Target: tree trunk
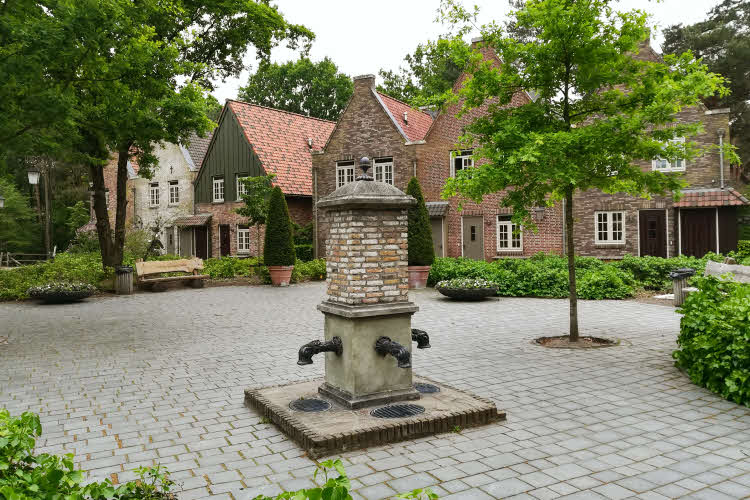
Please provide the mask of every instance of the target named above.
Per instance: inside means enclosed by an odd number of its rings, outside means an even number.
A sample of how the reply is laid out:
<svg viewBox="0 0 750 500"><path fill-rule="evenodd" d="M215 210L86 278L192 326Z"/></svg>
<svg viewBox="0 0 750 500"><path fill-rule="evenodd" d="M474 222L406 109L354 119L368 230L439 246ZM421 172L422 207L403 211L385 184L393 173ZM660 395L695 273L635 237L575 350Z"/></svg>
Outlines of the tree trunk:
<svg viewBox="0 0 750 500"><path fill-rule="evenodd" d="M569 283L569 338L570 342L577 342L579 338L579 334L577 308L577 296L575 266L574 231L574 218L573 211L574 205L573 200L574 188L571 186L566 192L565 201L566 199L565 222L568 263Z"/></svg>
<svg viewBox="0 0 750 500"><path fill-rule="evenodd" d="M114 237L113 260L116 261L116 265L121 265L123 260L124 246L125 241L127 197L127 181L128 177L127 170L127 165L129 158L131 144L129 143L120 148L118 152L117 177L116 194L116 208Z"/></svg>
<svg viewBox="0 0 750 500"><path fill-rule="evenodd" d="M103 167L91 164L89 168L93 192L93 197L94 211L96 218L96 225L98 238L100 246L103 268L112 267L116 264L112 256L113 250L112 232L107 209L105 192L106 190Z"/></svg>

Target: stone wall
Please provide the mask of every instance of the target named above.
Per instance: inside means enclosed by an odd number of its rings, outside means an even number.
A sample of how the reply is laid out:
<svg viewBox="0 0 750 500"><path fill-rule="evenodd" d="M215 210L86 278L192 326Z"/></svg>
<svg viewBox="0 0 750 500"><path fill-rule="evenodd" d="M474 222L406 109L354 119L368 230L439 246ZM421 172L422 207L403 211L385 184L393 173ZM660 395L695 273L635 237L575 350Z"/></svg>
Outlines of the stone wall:
<svg viewBox="0 0 750 500"><path fill-rule="evenodd" d="M327 301L348 304L368 304L408 302L408 259L407 241L408 221L407 210L394 210L355 209L329 212L330 232L326 244L327 268Z"/></svg>

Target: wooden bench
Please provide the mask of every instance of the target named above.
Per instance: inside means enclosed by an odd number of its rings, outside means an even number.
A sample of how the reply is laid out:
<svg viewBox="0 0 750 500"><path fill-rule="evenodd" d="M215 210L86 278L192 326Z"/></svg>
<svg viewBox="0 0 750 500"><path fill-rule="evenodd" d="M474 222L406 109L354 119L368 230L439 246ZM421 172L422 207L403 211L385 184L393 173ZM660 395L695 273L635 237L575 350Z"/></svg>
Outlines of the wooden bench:
<svg viewBox="0 0 750 500"><path fill-rule="evenodd" d="M168 261L145 261L140 260L136 262L136 271L139 286L148 288L153 291L162 291L166 288L166 284L172 282L184 281L189 285L195 288L200 288L204 286L204 280L210 276L198 273L204 268L202 259L187 259ZM164 277L158 276L164 273L172 273L179 272L190 273L184 275Z"/></svg>

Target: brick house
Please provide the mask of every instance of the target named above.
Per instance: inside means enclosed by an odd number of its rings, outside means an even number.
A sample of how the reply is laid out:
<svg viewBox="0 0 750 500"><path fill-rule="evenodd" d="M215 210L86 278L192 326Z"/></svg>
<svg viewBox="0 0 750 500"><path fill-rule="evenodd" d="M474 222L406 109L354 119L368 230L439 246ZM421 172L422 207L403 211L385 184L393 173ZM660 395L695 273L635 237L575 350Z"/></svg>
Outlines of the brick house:
<svg viewBox="0 0 750 500"><path fill-rule="evenodd" d="M240 197L243 187L239 180L244 177L277 174L274 183L284 192L292 220L302 226L312 221L312 151L324 145L336 123L298 114L232 100L228 100L223 109L194 183L195 210L190 222L194 226L197 256L204 257L234 255L258 255L258 235L253 228L248 227L246 219L234 212L243 205Z"/></svg>
<svg viewBox="0 0 750 500"><path fill-rule="evenodd" d="M404 190L410 178L415 175L421 184L432 223L433 243L437 256L463 256L488 260L504 256L528 256L541 251L560 252L562 248L561 211L555 207L535 210L539 232L515 234L510 218L512 212L499 207L500 193L487 196L481 204L464 201L463 210L458 211L458 199L442 200L440 194L446 179L458 170L473 166L472 149L456 151L456 144L466 125L487 109L485 105L458 119L459 104L452 104L436 116L415 109L375 90L375 76L365 75L354 78L354 93L324 149L313 154L313 179L316 200L325 196L356 177L356 161L363 156L371 158L375 178ZM324 215L314 212L318 254L323 255L329 224ZM521 105L531 97L522 92L513 97L513 105ZM462 74L453 88L458 89L469 75ZM484 56L496 60L496 56L489 49L482 49Z"/></svg>

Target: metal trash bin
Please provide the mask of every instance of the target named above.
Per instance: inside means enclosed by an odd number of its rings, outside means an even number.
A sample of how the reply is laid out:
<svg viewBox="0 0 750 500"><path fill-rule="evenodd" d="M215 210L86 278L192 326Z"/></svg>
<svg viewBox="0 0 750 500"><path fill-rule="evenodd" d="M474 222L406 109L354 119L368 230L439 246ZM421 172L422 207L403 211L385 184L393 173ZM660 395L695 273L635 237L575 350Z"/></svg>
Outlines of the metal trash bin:
<svg viewBox="0 0 750 500"><path fill-rule="evenodd" d="M134 287L133 282L133 267L129 266L115 266L115 292L119 295L126 295L133 294Z"/></svg>
<svg viewBox="0 0 750 500"><path fill-rule="evenodd" d="M674 295L673 304L678 307L683 305L686 294L685 289L687 286L687 279L695 275L695 269L691 268L679 268L670 272L669 276L673 281L673 291Z"/></svg>

